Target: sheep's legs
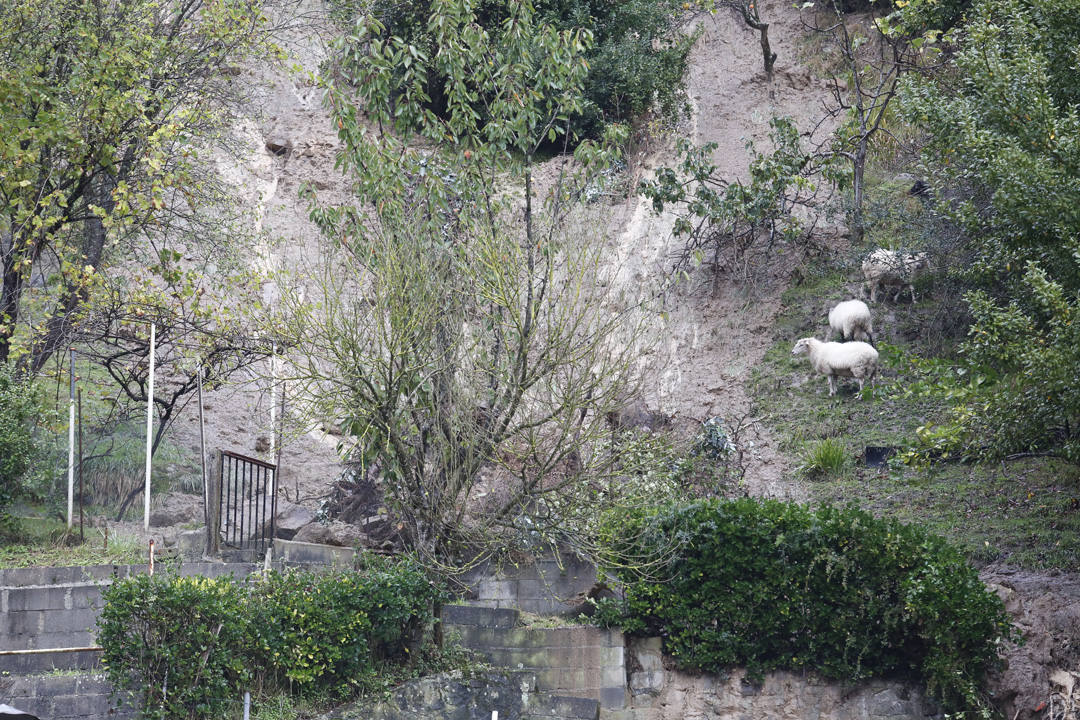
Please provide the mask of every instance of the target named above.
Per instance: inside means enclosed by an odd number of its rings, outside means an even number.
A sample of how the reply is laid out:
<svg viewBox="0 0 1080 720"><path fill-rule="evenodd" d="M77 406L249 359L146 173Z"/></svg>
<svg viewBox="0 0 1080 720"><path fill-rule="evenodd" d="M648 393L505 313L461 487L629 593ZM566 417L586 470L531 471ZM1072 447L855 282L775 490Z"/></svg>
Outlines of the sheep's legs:
<svg viewBox="0 0 1080 720"><path fill-rule="evenodd" d="M827 378L829 389L829 397L836 395L836 378L832 375L828 375Z"/></svg>

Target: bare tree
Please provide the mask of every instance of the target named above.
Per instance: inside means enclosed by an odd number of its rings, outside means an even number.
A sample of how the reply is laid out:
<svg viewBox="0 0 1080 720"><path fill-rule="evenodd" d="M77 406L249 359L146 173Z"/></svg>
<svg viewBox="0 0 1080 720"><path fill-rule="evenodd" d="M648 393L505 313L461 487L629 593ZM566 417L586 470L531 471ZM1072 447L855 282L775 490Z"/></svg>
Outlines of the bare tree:
<svg viewBox="0 0 1080 720"><path fill-rule="evenodd" d="M747 26L758 32L762 51L763 65L769 82L772 83L774 65L778 55L772 51L768 35L769 23L763 21L760 17L757 6L758 0L722 0L715 5L719 7L730 8L738 14Z"/></svg>
<svg viewBox="0 0 1080 720"><path fill-rule="evenodd" d="M855 25L845 17L837 0L832 0L829 9L817 15L817 19L827 19L827 24L816 23L808 27L827 37L830 45L842 62L842 72L834 72L831 81L831 102L824 104L825 114L818 126L839 121L839 127L816 152L821 159L844 158L851 166L852 200L849 225L855 242L860 243L865 233L865 168L868 155L875 138L879 133L889 133L886 123L890 104L896 96L901 75L914 61L906 38L878 33L876 16L862 17Z"/></svg>

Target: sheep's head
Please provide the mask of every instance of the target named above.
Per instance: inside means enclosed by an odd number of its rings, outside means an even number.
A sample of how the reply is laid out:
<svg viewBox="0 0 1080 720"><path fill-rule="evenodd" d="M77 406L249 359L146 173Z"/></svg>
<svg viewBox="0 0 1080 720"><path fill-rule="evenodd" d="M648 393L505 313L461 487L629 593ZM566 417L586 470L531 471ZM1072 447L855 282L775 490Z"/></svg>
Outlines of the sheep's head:
<svg viewBox="0 0 1080 720"><path fill-rule="evenodd" d="M927 268L929 264L928 259L928 255L924 250L923 252L911 253L908 254L905 259L905 266L913 270L918 270Z"/></svg>
<svg viewBox="0 0 1080 720"><path fill-rule="evenodd" d="M808 353L812 342L813 338L803 338L798 340L792 351L792 355L799 355Z"/></svg>

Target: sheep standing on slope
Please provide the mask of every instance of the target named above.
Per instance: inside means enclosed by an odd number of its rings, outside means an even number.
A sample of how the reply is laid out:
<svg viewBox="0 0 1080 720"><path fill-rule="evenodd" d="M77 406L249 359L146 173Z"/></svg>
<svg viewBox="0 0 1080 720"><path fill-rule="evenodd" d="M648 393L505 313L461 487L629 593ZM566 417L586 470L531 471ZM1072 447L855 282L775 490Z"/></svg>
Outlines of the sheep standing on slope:
<svg viewBox="0 0 1080 720"><path fill-rule="evenodd" d="M874 345L872 321L869 308L864 302L857 300L849 300L838 303L829 313L828 318L831 330L835 333L839 333L844 341L851 340L864 341Z"/></svg>
<svg viewBox="0 0 1080 720"><path fill-rule="evenodd" d="M913 304L915 300L913 282L928 266L928 258L925 252L907 253L879 248L868 255L861 265L865 281L864 292L869 289L871 302L876 302L877 292L880 286L897 287L892 300L895 302L906 287L910 291Z"/></svg>
<svg viewBox="0 0 1080 720"><path fill-rule="evenodd" d="M792 355L808 354L812 367L818 372L827 376L830 397L836 394L836 377L851 377L858 380L860 393L866 380L873 380L877 368L878 352L870 345L864 342L852 342L846 343L824 342L811 337L799 339L792 350Z"/></svg>

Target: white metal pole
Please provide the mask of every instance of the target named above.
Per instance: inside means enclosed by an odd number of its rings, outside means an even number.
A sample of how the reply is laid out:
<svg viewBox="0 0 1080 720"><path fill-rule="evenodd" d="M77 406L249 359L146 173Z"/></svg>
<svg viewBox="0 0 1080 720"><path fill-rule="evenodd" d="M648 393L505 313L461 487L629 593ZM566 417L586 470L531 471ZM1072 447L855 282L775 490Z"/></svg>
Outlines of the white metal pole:
<svg viewBox="0 0 1080 720"><path fill-rule="evenodd" d="M151 470L153 423L154 374L156 331L155 323L151 323L150 336L149 359L148 396L146 430L145 477L144 496L144 529L149 530L151 479Z"/></svg>
<svg viewBox="0 0 1080 720"><path fill-rule="evenodd" d="M74 348L69 348L69 431L68 435L69 445L67 499L67 527L72 529L73 521L74 479L74 468L75 464L74 457L75 450L74 446L75 438L75 381L74 366L75 352Z"/></svg>
<svg viewBox="0 0 1080 720"><path fill-rule="evenodd" d="M270 360L271 385L270 390L270 444L269 451L271 459L276 457L276 412L277 406L276 393L277 389L276 366L276 343L272 347L272 352Z"/></svg>

